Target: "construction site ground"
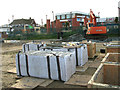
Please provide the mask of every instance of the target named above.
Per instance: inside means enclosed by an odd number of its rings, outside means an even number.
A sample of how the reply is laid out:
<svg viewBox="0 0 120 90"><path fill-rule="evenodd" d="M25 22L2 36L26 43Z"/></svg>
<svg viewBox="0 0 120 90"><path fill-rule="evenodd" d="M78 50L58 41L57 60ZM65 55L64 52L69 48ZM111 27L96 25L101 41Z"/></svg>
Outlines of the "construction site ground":
<svg viewBox="0 0 120 90"><path fill-rule="evenodd" d="M86 84L90 79L96 70L99 65L101 60L104 58L105 54L106 53L100 53L100 49L105 49L106 46L102 45L107 42L97 42L96 45L96 54L94 58L93 59L89 59L89 61L82 67L77 67L77 69L75 73L70 79L69 81L65 82L52 80L50 81L46 79L42 79L43 81L47 81L45 82L44 82L38 85L36 84L37 85L30 88L86 88L87 86L87 84ZM2 66L2 78L1 76L2 82L2 88L11 88L11 86L15 85L18 81L19 80L26 77L18 77L16 73L13 73L17 71L11 69L16 69L16 65L15 61L16 55L18 52L18 51L22 49L22 44L24 43L2 43L1 50L2 48L0 55L1 53L1 59L2 65L0 65L0 69ZM8 71L9 70L13 70L12 71L12 73ZM82 81L86 80L85 82ZM81 81L79 81L80 79Z"/></svg>

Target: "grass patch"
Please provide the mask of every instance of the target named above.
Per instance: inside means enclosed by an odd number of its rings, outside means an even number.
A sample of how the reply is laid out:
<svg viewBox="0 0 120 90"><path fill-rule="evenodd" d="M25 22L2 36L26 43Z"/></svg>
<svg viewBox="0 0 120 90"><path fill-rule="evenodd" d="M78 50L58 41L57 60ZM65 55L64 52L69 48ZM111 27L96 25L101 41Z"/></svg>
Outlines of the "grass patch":
<svg viewBox="0 0 120 90"><path fill-rule="evenodd" d="M55 34L38 34L34 33L30 33L28 34L20 34L20 36L15 35L13 36L8 37L7 40L32 40L45 39L56 39L57 37L57 35Z"/></svg>
<svg viewBox="0 0 120 90"><path fill-rule="evenodd" d="M73 31L69 32L64 32L63 34L63 38L67 38L72 35L77 33L77 31Z"/></svg>
<svg viewBox="0 0 120 90"><path fill-rule="evenodd" d="M27 34L22 34L16 35L18 34L10 35L9 36L7 39L8 40L34 40L47 39L57 39L58 38L58 34L56 33L52 33L48 34L44 33L43 34L33 33L25 33ZM69 36L74 34L78 32L74 31L71 31L69 32L63 32L63 38L65 38L69 37Z"/></svg>
<svg viewBox="0 0 120 90"><path fill-rule="evenodd" d="M109 34L106 36L111 37L119 37L120 35L120 34Z"/></svg>

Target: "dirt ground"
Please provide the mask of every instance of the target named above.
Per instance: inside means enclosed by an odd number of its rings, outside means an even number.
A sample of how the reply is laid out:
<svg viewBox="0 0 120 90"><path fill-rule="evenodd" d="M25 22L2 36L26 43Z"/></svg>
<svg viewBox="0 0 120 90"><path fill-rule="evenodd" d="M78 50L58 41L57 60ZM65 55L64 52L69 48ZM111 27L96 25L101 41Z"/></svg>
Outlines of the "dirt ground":
<svg viewBox="0 0 120 90"><path fill-rule="evenodd" d="M8 88L15 83L16 79L17 79L17 75L15 74L8 73L7 70L14 69L12 68L16 67L15 60L15 56L17 52L21 49L22 49L22 48L21 44L16 44L18 43L13 44L9 43L10 44L6 43L3 43L2 46L2 57L1 55L2 59L1 58L2 66L2 87L4 88Z"/></svg>
<svg viewBox="0 0 120 90"><path fill-rule="evenodd" d="M2 88L9 88L14 84L17 82L15 81L21 78L17 77L17 76L18 75L9 73L6 71L12 69L16 67L15 58L16 55L18 51L22 49L22 43L3 43L2 46L1 57L2 57L1 61L2 63L2 79L1 77L2 81ZM59 81L56 81L52 82L49 86L48 84L47 88L86 88L84 87L83 87L75 85L65 85L64 82ZM77 72L74 74L80 75L84 75L82 74L87 75L93 75L97 68L90 67L84 72ZM97 44L98 50L97 48L97 52L98 54L100 50L99 50L102 45L103 47L103 43L99 43ZM42 87L38 87L36 88L40 88Z"/></svg>

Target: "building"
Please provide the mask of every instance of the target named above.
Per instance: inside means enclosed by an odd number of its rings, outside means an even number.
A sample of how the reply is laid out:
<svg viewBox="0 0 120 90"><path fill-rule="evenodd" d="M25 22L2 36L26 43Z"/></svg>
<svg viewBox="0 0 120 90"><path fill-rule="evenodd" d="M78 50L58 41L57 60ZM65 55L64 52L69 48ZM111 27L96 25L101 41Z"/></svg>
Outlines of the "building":
<svg viewBox="0 0 120 90"><path fill-rule="evenodd" d="M41 30L40 26L36 26L35 28L34 26L34 30L35 32L40 34L41 32L40 28Z"/></svg>
<svg viewBox="0 0 120 90"><path fill-rule="evenodd" d="M67 21L69 24L69 26L79 26L84 24L84 18L86 15L89 19L89 14L77 11L71 11L73 12L68 12L56 14L56 17L55 15L56 20L60 20L60 23L62 23L62 27L64 27Z"/></svg>
<svg viewBox="0 0 120 90"><path fill-rule="evenodd" d="M67 29L68 27L71 28L72 26L72 31L74 28L74 30L78 28L84 24L84 20L85 16L88 18L90 18L90 13L85 13L78 11L73 11L71 12L59 13L55 15L55 21L52 21L50 24L50 20L47 20L47 24L46 22L47 26L47 33L51 32L50 31L50 29L51 27L53 32L55 27L57 31L57 32L61 32L61 29L65 29L63 28ZM97 15L96 18L99 18Z"/></svg>
<svg viewBox="0 0 120 90"><path fill-rule="evenodd" d="M10 23L10 24L15 31L23 31L21 32L29 31L27 32L33 31L35 26L36 26L36 23L34 19L28 18L30 19L17 19Z"/></svg>
<svg viewBox="0 0 120 90"><path fill-rule="evenodd" d="M50 20L47 20L47 24L46 22L47 26L47 33L51 32L50 31L50 29L51 27L53 32L55 30L52 28L56 28L57 32L62 32L60 30L65 28L67 31L68 26L70 29L72 26L72 31L74 28L74 31L76 27L76 29L80 27L78 26L82 26L84 24L84 20L85 16L88 18L90 18L90 14L89 13L85 13L78 11L73 11L71 12L59 13L55 15L55 21L54 21L50 23ZM96 18L99 18L97 15Z"/></svg>
<svg viewBox="0 0 120 90"><path fill-rule="evenodd" d="M1 27L0 28L0 38L7 38L9 33L11 30L11 29L12 28L3 26Z"/></svg>
<svg viewBox="0 0 120 90"><path fill-rule="evenodd" d="M108 17L104 18L101 18L97 19L97 22L101 24L104 24L115 23L115 17Z"/></svg>

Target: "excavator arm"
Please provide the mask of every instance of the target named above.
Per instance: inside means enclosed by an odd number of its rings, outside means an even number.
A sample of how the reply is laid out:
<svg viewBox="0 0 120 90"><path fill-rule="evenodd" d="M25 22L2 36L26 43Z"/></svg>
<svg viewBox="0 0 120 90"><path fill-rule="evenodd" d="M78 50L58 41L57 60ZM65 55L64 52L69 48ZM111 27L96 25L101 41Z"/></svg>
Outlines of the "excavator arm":
<svg viewBox="0 0 120 90"><path fill-rule="evenodd" d="M96 23L96 19L95 15L91 9L90 10L90 22L93 22L93 25L96 26L97 24Z"/></svg>
<svg viewBox="0 0 120 90"><path fill-rule="evenodd" d="M88 18L85 16L84 21L84 26L87 27Z"/></svg>

